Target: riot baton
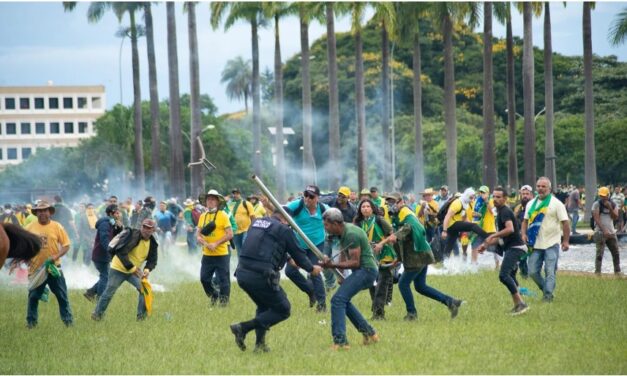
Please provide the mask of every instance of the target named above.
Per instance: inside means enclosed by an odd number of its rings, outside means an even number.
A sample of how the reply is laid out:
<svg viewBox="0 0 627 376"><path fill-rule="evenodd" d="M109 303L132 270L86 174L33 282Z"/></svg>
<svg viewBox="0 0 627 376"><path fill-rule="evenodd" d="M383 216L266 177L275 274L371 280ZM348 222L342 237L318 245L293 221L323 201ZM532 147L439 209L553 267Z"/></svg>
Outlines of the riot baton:
<svg viewBox="0 0 627 376"><path fill-rule="evenodd" d="M290 225L300 236L303 240L307 246L316 256L319 260L323 260L324 256L322 253L304 233L289 214L285 211L280 203L276 199L265 185L258 176L254 175L252 177L253 180L261 190L268 198L270 202L274 205L275 209L279 211L287 221ZM336 276L340 278L344 278L342 274L336 269L332 269Z"/></svg>

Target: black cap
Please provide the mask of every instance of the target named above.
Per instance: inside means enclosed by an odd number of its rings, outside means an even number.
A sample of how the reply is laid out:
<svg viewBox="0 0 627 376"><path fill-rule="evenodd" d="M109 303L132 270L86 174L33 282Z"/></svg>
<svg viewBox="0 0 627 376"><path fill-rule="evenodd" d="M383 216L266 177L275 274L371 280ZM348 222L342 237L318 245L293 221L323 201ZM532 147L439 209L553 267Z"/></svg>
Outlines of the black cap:
<svg viewBox="0 0 627 376"><path fill-rule="evenodd" d="M376 186L372 186L370 189L370 191L371 193L378 192L378 188Z"/></svg>
<svg viewBox="0 0 627 376"><path fill-rule="evenodd" d="M153 196L148 196L144 199L144 203L156 203L156 201Z"/></svg>
<svg viewBox="0 0 627 376"><path fill-rule="evenodd" d="M320 194L320 188L314 185L309 185L305 188L304 192L307 192L311 194L315 194L317 196L321 195Z"/></svg>
<svg viewBox="0 0 627 376"><path fill-rule="evenodd" d="M241 192L239 188L233 188L231 191L231 193L241 193Z"/></svg>

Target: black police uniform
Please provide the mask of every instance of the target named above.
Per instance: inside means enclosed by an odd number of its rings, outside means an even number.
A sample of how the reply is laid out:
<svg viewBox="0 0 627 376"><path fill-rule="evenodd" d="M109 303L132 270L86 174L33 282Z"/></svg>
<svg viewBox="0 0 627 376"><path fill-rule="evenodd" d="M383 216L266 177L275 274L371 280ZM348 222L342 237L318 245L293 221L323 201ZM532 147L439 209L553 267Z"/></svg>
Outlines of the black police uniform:
<svg viewBox="0 0 627 376"><path fill-rule="evenodd" d="M257 306L255 319L242 324L243 334L255 328L257 335L257 343L263 343L265 332L272 326L290 317L290 304L284 291L279 285L280 275L279 271L287 261L287 252L297 264L308 272L313 272L313 266L306 254L301 250L291 229L273 217L256 219L252 223L247 234L236 271L236 278L239 285L250 297Z"/></svg>

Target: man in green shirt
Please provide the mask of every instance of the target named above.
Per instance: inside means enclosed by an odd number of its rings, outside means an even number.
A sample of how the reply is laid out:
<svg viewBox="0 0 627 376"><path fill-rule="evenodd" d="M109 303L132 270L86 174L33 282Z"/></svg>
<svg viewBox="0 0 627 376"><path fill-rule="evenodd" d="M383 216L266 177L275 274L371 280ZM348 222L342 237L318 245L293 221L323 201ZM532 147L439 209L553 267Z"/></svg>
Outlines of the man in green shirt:
<svg viewBox="0 0 627 376"><path fill-rule="evenodd" d="M325 230L329 235L338 237L340 246L339 260L328 259L327 255L321 263L321 267L336 269L349 269L353 272L346 277L331 300L331 314L333 343L332 350L346 349L350 348L346 335L346 316L364 337L363 344L368 345L378 342L379 338L374 329L351 302L352 297L362 290L370 287L374 282L377 276L378 268L366 234L362 229L349 223L344 223L341 211L336 208L328 208L323 215L323 221Z"/></svg>

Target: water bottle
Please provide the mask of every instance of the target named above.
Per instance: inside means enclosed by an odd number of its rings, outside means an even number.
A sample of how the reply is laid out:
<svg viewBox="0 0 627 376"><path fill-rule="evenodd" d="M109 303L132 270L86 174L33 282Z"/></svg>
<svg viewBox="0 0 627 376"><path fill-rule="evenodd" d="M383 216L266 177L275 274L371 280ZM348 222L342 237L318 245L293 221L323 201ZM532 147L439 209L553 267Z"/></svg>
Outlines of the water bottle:
<svg viewBox="0 0 627 376"><path fill-rule="evenodd" d="M533 291L531 291L524 287L520 287L519 290L519 292L521 295L533 297L538 296L536 295L538 294Z"/></svg>

